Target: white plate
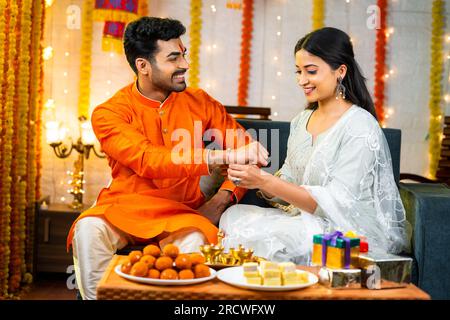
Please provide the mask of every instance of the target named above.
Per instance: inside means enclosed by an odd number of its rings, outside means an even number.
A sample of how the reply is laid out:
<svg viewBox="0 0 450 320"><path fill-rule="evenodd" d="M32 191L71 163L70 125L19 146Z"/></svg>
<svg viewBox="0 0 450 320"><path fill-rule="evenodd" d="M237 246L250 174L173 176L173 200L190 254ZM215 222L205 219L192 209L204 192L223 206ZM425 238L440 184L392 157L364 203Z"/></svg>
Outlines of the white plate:
<svg viewBox="0 0 450 320"><path fill-rule="evenodd" d="M295 285L277 286L268 286L248 284L243 274L243 266L233 267L220 270L217 274L218 279L224 282L241 288L248 289L263 291L286 291L299 289L311 286L318 282L318 277L310 272L297 270L297 273L306 272L308 275L308 283Z"/></svg>
<svg viewBox="0 0 450 320"><path fill-rule="evenodd" d="M125 273L121 272L121 265L117 265L114 270L120 276L129 280L137 282L155 285L165 285L169 286L180 285L187 285L200 283L211 280L211 279L215 278L217 273L214 269L210 268L210 276L207 277L182 280L172 280L154 279L150 278L133 276Z"/></svg>

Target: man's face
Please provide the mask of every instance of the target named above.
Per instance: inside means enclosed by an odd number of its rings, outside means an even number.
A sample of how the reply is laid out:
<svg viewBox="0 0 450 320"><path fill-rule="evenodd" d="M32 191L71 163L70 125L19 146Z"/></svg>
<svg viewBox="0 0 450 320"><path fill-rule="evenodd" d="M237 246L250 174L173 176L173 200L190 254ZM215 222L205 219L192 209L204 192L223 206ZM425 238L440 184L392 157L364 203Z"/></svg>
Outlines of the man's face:
<svg viewBox="0 0 450 320"><path fill-rule="evenodd" d="M180 38L176 39L172 39L168 41L158 40L157 43L159 50L155 55L154 60L150 62L151 70L148 80L151 80L151 84L154 89L169 93L174 91L180 92L186 89L185 74L189 67L189 65L185 57L186 53L186 50Z"/></svg>

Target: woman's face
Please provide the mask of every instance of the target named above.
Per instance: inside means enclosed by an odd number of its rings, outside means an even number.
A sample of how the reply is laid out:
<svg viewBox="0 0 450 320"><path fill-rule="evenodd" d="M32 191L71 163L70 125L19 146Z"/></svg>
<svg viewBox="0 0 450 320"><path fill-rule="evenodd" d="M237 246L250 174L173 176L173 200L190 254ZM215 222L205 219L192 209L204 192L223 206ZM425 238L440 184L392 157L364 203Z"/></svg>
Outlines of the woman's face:
<svg viewBox="0 0 450 320"><path fill-rule="evenodd" d="M302 49L297 51L295 55L297 79L298 84L302 88L309 103L325 100L335 96L335 92L337 84L337 80L338 76L345 77L345 71L343 75L341 70L332 70L330 66L325 61L318 57L309 53L306 50Z"/></svg>

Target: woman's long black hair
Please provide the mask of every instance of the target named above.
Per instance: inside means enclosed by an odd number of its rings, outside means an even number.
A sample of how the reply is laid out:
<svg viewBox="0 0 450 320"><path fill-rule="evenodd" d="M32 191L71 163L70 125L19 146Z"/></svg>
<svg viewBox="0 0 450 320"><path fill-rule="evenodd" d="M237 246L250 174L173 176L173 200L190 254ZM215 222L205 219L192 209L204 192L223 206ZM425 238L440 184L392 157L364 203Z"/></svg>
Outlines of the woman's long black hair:
<svg viewBox="0 0 450 320"><path fill-rule="evenodd" d="M296 45L294 54L303 49L310 53L322 59L334 70L338 69L343 64L347 66L347 72L342 83L346 89L346 99L371 113L377 119L373 102L365 83L366 80L362 74L359 66L354 57L353 47L349 36L344 32L338 29L330 27L326 27L314 31L308 34L299 40ZM313 102L308 105L308 109L317 109L319 102Z"/></svg>

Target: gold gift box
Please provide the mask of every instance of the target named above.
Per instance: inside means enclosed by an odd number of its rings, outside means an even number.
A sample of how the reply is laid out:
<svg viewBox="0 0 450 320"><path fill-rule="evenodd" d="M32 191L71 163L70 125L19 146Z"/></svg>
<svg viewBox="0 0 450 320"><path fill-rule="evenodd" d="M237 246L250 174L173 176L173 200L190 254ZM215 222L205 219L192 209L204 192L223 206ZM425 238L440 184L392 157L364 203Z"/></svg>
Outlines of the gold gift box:
<svg viewBox="0 0 450 320"><path fill-rule="evenodd" d="M361 269L335 269L324 267L322 267L319 272L319 279L320 283L328 288L337 289L361 289Z"/></svg>
<svg viewBox="0 0 450 320"><path fill-rule="evenodd" d="M359 265L361 269L361 275L362 285L370 289L377 289L398 288L407 286L411 281L412 258L383 253L375 253L371 252L371 253L359 255Z"/></svg>

